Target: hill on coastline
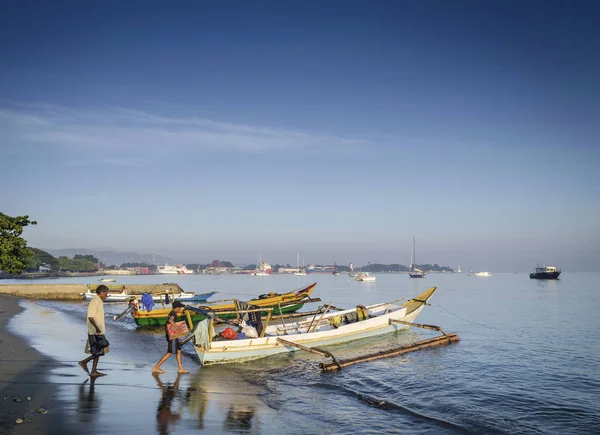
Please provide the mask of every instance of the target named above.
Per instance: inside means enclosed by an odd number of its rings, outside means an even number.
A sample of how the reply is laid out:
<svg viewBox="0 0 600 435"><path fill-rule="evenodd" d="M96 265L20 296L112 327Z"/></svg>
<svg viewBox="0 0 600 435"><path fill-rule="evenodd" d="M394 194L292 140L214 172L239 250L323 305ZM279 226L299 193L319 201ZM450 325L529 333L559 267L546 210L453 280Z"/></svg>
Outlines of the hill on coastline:
<svg viewBox="0 0 600 435"><path fill-rule="evenodd" d="M178 263L175 259L157 254L140 254L136 252L121 252L107 249L105 250L100 250L76 248L72 248L68 249L42 249L45 251L56 257L65 256L72 259L76 254L83 255L92 255L101 261L106 266L114 265L118 266L124 263L144 263L161 265L164 264L174 264Z"/></svg>

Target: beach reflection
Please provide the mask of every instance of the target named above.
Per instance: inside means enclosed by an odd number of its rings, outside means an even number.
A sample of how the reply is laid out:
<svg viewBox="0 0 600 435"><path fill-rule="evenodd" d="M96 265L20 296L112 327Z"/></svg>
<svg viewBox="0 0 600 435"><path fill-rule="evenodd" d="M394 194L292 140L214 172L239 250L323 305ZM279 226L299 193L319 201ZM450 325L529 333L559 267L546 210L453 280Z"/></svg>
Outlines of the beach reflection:
<svg viewBox="0 0 600 435"><path fill-rule="evenodd" d="M166 435L170 433L171 426L177 423L181 416L181 409L177 413L172 409L174 400L178 392L181 375L177 376L176 381L172 384L168 383L165 385L160 378L159 374L153 374L153 375L162 393L158 404L156 417L157 423L157 430L159 434Z"/></svg>
<svg viewBox="0 0 600 435"><path fill-rule="evenodd" d="M186 394L189 417L197 420L196 428L201 429L214 429L214 411L220 412L223 417L221 426L224 432L259 433L259 426L258 409L260 409L260 401L259 397L264 390L254 384L247 381L242 373L230 368L218 367L200 369L194 376ZM210 407L211 423L206 424L205 418ZM220 410L228 409L224 413Z"/></svg>
<svg viewBox="0 0 600 435"><path fill-rule="evenodd" d="M85 423L89 423L93 422L100 407L100 402L95 393L95 382L97 378L93 377L87 379L79 386L78 403L78 410L77 414L80 422Z"/></svg>

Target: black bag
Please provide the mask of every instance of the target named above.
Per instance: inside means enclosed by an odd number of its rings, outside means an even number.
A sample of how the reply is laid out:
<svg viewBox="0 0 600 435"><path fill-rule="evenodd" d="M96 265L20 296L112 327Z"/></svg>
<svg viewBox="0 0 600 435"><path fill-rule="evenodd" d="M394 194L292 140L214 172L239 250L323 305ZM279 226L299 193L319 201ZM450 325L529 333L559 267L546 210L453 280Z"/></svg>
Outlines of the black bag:
<svg viewBox="0 0 600 435"><path fill-rule="evenodd" d="M110 344L105 335L101 334L95 336L96 340L96 345L99 350L102 350L110 346Z"/></svg>

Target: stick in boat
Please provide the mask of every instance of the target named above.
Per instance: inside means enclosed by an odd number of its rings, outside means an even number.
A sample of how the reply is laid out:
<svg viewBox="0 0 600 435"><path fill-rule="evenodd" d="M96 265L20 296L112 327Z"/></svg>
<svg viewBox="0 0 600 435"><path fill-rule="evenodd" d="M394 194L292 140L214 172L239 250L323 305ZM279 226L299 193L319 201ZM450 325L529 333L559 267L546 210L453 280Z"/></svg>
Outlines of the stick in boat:
<svg viewBox="0 0 600 435"><path fill-rule="evenodd" d="M315 317L307 329L307 333L310 333L311 331L311 326L314 330L318 324L319 325L320 322L323 317L328 311L332 305L332 302L330 302L326 309L324 311L321 316L313 328L313 323L316 317L316 314Z"/></svg>

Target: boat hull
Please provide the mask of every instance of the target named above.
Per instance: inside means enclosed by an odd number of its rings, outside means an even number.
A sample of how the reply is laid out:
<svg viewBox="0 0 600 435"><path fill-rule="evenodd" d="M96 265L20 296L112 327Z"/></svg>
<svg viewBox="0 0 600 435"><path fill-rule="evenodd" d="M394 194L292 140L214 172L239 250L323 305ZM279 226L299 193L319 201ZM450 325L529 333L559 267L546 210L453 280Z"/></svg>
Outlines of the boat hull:
<svg viewBox="0 0 600 435"><path fill-rule="evenodd" d="M425 274L423 273L409 273L409 277L412 278L425 278Z"/></svg>
<svg viewBox="0 0 600 435"><path fill-rule="evenodd" d="M136 315L134 318L136 325L140 327L149 327L164 326L167 321L167 316L161 312L159 315L152 315L152 311L144 315ZM295 312L302 308L305 305L302 303L282 307L280 312L279 307L275 307L272 312L275 315L291 313ZM207 317L201 313L190 312L192 323L195 324L205 319ZM224 319L231 319L236 318L236 313L222 314L215 310L217 316ZM187 320L185 310L177 317L177 321L183 321ZM265 311L260 314L265 317L269 312Z"/></svg>
<svg viewBox="0 0 600 435"><path fill-rule="evenodd" d="M558 279L561 273L560 271L555 271L557 272L538 272L530 273L530 279L553 280L554 280Z"/></svg>
<svg viewBox="0 0 600 435"><path fill-rule="evenodd" d="M184 302L205 302L217 292L208 292L210 293L198 294L189 293L177 294L169 294L169 298L173 301L178 300ZM126 302L134 298L140 297L142 295L122 294L123 293L115 294L109 294L104 302ZM91 300L97 294L94 292L88 292L84 294L85 300ZM164 295L153 295L153 300L156 302L164 301L165 297Z"/></svg>
<svg viewBox="0 0 600 435"><path fill-rule="evenodd" d="M280 343L276 340L280 337L289 341L309 347L340 344L362 339L370 338L406 329L408 325L393 323L389 320L402 320L410 322L414 321L437 288L433 287L427 291L405 304L401 308L388 313L385 309L381 315L341 326L336 329L330 329L323 331L305 333L287 334L279 331L276 335L260 338L212 342L208 350L195 346L198 356L203 365L208 365L243 362L284 353L295 352L299 348ZM327 316L336 316L342 313L332 313ZM379 304L388 306L390 304Z"/></svg>

